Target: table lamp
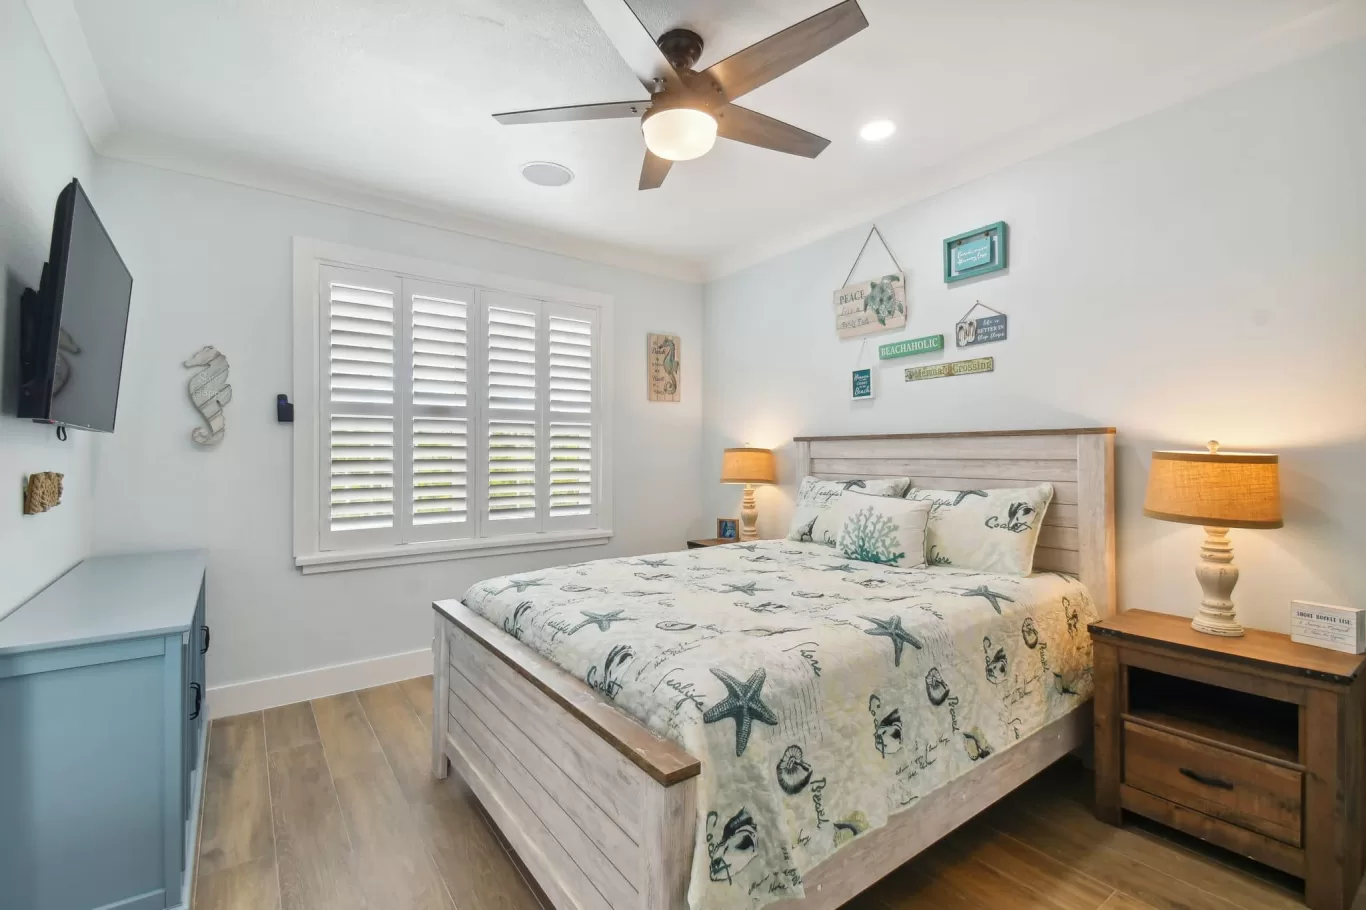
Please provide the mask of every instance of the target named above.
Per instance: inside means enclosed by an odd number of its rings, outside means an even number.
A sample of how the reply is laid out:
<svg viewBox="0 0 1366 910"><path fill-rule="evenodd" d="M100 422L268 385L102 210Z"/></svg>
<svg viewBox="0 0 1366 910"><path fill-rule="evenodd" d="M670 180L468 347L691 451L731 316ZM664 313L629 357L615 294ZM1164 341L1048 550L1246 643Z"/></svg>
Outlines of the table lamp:
<svg viewBox="0 0 1366 910"><path fill-rule="evenodd" d="M1282 528L1277 454L1220 453L1216 441L1209 442L1209 452L1153 451L1143 514L1157 519L1202 525L1206 531L1196 572L1204 597L1191 627L1203 633L1232 637L1244 635L1231 596L1239 576L1228 537L1229 528Z"/></svg>
<svg viewBox="0 0 1366 910"><path fill-rule="evenodd" d="M774 455L769 449L741 447L724 449L720 482L730 484L744 484L739 539L745 541L757 539L757 510L753 484L776 484L776 471Z"/></svg>

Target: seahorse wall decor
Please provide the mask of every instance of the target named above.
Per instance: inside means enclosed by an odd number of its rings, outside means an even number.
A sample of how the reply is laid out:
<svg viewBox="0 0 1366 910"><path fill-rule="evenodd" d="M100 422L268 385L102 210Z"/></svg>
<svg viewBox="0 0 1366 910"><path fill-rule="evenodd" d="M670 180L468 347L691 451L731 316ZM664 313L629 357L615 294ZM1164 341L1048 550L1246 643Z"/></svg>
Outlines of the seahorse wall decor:
<svg viewBox="0 0 1366 910"><path fill-rule="evenodd" d="M191 402L203 417L208 429L197 427L191 433L192 440L199 445L207 447L217 445L222 441L225 431L224 407L232 400L232 390L228 382L229 364L225 356L212 346L205 346L182 363L185 368L203 367L190 377L187 386Z"/></svg>

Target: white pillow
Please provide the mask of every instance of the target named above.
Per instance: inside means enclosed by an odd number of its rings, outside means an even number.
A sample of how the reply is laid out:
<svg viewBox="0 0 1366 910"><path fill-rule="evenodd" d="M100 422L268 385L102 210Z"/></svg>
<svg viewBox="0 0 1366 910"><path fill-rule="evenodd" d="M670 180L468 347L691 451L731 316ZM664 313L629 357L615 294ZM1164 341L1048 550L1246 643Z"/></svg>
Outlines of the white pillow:
<svg viewBox="0 0 1366 910"><path fill-rule="evenodd" d="M829 546L836 545L835 535L826 519L827 513L845 492L851 490L880 497L901 497L910 485L910 477L873 478L841 481L829 481L806 476L799 487L796 504L787 536L789 540L820 543Z"/></svg>
<svg viewBox="0 0 1366 910"><path fill-rule="evenodd" d="M931 503L927 534L927 560L930 565L950 566L1000 574L1024 576L1030 575L1040 526L1053 495L1052 484L1021 488L953 491L912 488L906 499Z"/></svg>
<svg viewBox="0 0 1366 910"><path fill-rule="evenodd" d="M912 567L925 565L926 529L932 504L925 502L856 493L851 491L840 497L828 514L828 520L836 539L836 548L845 558L899 567Z"/></svg>

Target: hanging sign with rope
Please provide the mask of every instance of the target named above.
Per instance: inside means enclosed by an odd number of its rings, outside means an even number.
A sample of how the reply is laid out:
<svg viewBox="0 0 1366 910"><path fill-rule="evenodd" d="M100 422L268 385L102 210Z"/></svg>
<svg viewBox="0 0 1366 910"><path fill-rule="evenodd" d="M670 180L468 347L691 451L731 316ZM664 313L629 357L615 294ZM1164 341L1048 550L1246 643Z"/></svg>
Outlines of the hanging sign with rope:
<svg viewBox="0 0 1366 910"><path fill-rule="evenodd" d="M834 293L837 335L841 338L850 338L904 327L907 320L907 300L905 276L878 229L874 224L846 278L844 287ZM853 284L848 283L860 259L875 234L898 271L871 280Z"/></svg>

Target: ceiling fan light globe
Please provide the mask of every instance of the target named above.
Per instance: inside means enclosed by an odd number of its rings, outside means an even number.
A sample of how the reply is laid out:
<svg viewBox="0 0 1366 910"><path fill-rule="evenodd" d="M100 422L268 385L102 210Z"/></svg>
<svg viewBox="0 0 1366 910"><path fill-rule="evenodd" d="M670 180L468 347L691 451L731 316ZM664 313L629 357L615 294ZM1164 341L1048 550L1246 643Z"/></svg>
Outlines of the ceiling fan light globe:
<svg viewBox="0 0 1366 910"><path fill-rule="evenodd" d="M706 154L714 146L717 135L717 120L707 112L690 108L679 107L652 111L642 120L642 130L647 148L656 156L673 161L691 160Z"/></svg>

